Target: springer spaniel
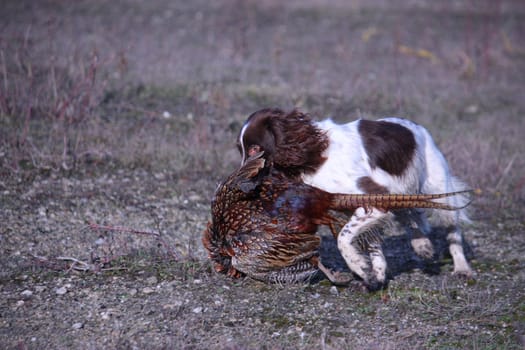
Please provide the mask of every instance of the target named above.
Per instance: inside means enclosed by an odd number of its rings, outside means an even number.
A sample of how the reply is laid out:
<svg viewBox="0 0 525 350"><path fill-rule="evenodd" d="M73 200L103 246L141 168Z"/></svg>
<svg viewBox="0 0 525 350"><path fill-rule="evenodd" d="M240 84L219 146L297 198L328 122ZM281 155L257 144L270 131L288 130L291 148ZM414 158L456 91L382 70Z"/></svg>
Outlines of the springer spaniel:
<svg viewBox="0 0 525 350"><path fill-rule="evenodd" d="M336 124L330 119L316 123L307 115L296 110L286 113L278 109L263 109L250 115L239 133L238 146L242 156L242 163L258 152L264 151L264 157L272 161L275 167L292 178L297 178L308 184L329 192L340 193L423 193L428 194L461 191L467 187L451 174L446 160L425 128L410 121L398 118L386 118L375 121L361 119L342 125ZM380 244L373 244L363 249L361 236L382 226L387 218L387 213L380 210L367 210L361 208L356 211L337 237L338 248L350 269L359 276L371 290L383 287L386 279L386 262ZM454 264L454 273L470 277L473 273L464 255L462 244L462 236L457 225L459 221L470 222L464 210L455 211L431 210L432 218L436 218L436 224L447 227L449 248ZM426 236L430 229L424 210L417 209L397 210L395 214L411 236L411 244L417 254L425 258L431 258L434 254L432 243ZM463 206L469 199L464 195L457 195L451 199L454 206Z"/></svg>

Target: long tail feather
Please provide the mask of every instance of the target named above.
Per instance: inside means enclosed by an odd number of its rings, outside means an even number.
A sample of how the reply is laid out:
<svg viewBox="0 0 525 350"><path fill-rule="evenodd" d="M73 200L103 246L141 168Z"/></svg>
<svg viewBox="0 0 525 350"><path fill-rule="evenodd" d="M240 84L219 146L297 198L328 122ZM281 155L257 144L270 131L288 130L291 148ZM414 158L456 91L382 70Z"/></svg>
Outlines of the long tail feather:
<svg viewBox="0 0 525 350"><path fill-rule="evenodd" d="M457 210L462 209L469 205L472 200L461 206L455 206L444 203L436 202L431 200L439 199L472 192L472 190L466 190L439 194L333 194L331 209L338 210L350 210L362 207L368 208L373 207L387 210L391 209L412 208L426 208L448 210Z"/></svg>

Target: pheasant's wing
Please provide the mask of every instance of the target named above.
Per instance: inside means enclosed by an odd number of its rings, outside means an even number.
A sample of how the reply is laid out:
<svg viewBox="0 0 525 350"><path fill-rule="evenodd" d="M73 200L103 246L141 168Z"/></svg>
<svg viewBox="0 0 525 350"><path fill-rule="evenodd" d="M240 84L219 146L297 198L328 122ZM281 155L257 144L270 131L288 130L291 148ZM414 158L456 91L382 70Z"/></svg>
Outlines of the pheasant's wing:
<svg viewBox="0 0 525 350"><path fill-rule="evenodd" d="M284 179L272 176L272 182L265 180L261 188L261 195L263 206L269 216L280 222L282 231L294 235L297 233L315 234L319 225L330 225L334 220L332 216L329 212L329 207L332 201L332 195L328 193L308 185L287 179Z"/></svg>
<svg viewBox="0 0 525 350"><path fill-rule="evenodd" d="M212 261L217 272L226 273L233 277L239 277L241 273L237 273L232 264L232 259L236 254L235 248L238 242L237 236L239 232L242 232L246 227L257 226L264 223L264 216L261 209L252 201L238 201L222 196L213 206L212 212L213 220L208 226L203 235L202 241L204 246L208 252L208 256ZM230 192L226 191L229 196L233 194ZM232 204L225 207L224 204Z"/></svg>
<svg viewBox="0 0 525 350"><path fill-rule="evenodd" d="M232 259L232 265L236 269L255 279L271 282L287 282L298 281L307 279L317 272L317 266L310 260L314 257L318 256L318 251L320 244L320 238L313 234L301 234L303 233L290 234L284 233L276 227L270 228L266 227L261 231L253 232L249 232L237 235L233 243L234 247L235 255Z"/></svg>
<svg viewBox="0 0 525 350"><path fill-rule="evenodd" d="M249 158L245 164L239 169L231 175L229 181L227 181L230 190L239 190L244 193L248 193L254 190L261 182L262 177L261 171L265 166L265 160L262 156L264 152L260 152L255 155Z"/></svg>
<svg viewBox="0 0 525 350"><path fill-rule="evenodd" d="M233 250L228 245L226 241L218 234L216 229L211 222L209 222L207 228L203 233L202 242L205 248L208 252L208 256L212 263L215 271L221 273L226 273L233 277L240 277L240 273L236 273L236 271L233 267L231 261Z"/></svg>

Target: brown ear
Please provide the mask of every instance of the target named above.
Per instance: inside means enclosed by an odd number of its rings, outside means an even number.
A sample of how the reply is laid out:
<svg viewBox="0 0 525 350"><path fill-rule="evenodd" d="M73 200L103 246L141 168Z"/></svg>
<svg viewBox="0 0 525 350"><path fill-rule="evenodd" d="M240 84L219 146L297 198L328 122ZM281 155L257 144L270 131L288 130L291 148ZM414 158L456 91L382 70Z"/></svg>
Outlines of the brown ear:
<svg viewBox="0 0 525 350"><path fill-rule="evenodd" d="M275 151L273 157L276 167L281 169L291 176L298 176L304 173L310 173L316 171L322 164L325 160L323 154L329 143L328 138L323 131L317 128L314 124L309 115L302 113L297 110L284 115L274 116L268 120L268 126L274 136L275 144Z"/></svg>
<svg viewBox="0 0 525 350"><path fill-rule="evenodd" d="M265 158L270 159L273 157L275 146L275 141L271 126L274 120L277 120L286 114L282 111L274 108L266 108L255 112L249 116L240 132L238 139L238 145L241 155L243 156L242 163L246 162L249 157L249 151L250 147L256 146L261 150L265 152Z"/></svg>

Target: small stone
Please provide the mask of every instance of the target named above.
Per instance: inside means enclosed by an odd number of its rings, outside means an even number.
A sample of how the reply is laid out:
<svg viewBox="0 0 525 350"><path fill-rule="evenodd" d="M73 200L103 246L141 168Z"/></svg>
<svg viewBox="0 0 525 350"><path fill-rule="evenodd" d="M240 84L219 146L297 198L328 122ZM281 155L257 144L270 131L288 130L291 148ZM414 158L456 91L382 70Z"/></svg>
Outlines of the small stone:
<svg viewBox="0 0 525 350"><path fill-rule="evenodd" d="M196 202L202 200L202 197L200 195L196 194L193 194L188 197L188 200L192 202Z"/></svg>
<svg viewBox="0 0 525 350"><path fill-rule="evenodd" d="M137 289L133 288L129 290L129 294L130 296L134 296L138 293Z"/></svg>
<svg viewBox="0 0 525 350"><path fill-rule="evenodd" d="M47 216L47 212L46 208L41 206L41 207L38 208L38 215L42 217L46 217Z"/></svg>
<svg viewBox="0 0 525 350"><path fill-rule="evenodd" d="M151 294L155 292L156 291L152 288L150 287L146 287L142 289L142 292L145 294Z"/></svg>
<svg viewBox="0 0 525 350"><path fill-rule="evenodd" d="M203 307L196 307L192 309L192 312L196 314L202 313L203 309Z"/></svg>
<svg viewBox="0 0 525 350"><path fill-rule="evenodd" d="M34 293L30 290L23 290L25 291L21 292L21 296L27 299L31 297L33 294Z"/></svg>
<svg viewBox="0 0 525 350"><path fill-rule="evenodd" d="M479 109L479 106L475 104L474 104L467 106L465 109L465 113L470 114L474 114L478 113Z"/></svg>
<svg viewBox="0 0 525 350"><path fill-rule="evenodd" d="M176 308L177 306L174 304L165 304L161 307L165 310L172 310Z"/></svg>
<svg viewBox="0 0 525 350"><path fill-rule="evenodd" d="M106 242L104 238L101 237L96 240L95 241L95 245L102 245L106 243L104 242Z"/></svg>
<svg viewBox="0 0 525 350"><path fill-rule="evenodd" d="M152 276L148 278L147 277L146 282L151 285L156 284L157 284L158 281L156 276Z"/></svg>
<svg viewBox="0 0 525 350"><path fill-rule="evenodd" d="M25 303L23 300L19 300L18 302L17 300L16 306L19 307L23 306Z"/></svg>
<svg viewBox="0 0 525 350"><path fill-rule="evenodd" d="M68 291L66 287L59 287L61 288L57 288L55 292L56 292L57 295L63 295L67 293Z"/></svg>
<svg viewBox="0 0 525 350"><path fill-rule="evenodd" d="M165 180L165 176L166 177L164 173L155 173L154 175L155 179L160 181Z"/></svg>
<svg viewBox="0 0 525 350"><path fill-rule="evenodd" d="M83 323L79 322L75 323L72 326L73 329L79 329L83 328L84 324L83 326Z"/></svg>
<svg viewBox="0 0 525 350"><path fill-rule="evenodd" d="M336 286L332 286L329 291L331 292L329 293L333 295L337 295L339 294L338 290Z"/></svg>

